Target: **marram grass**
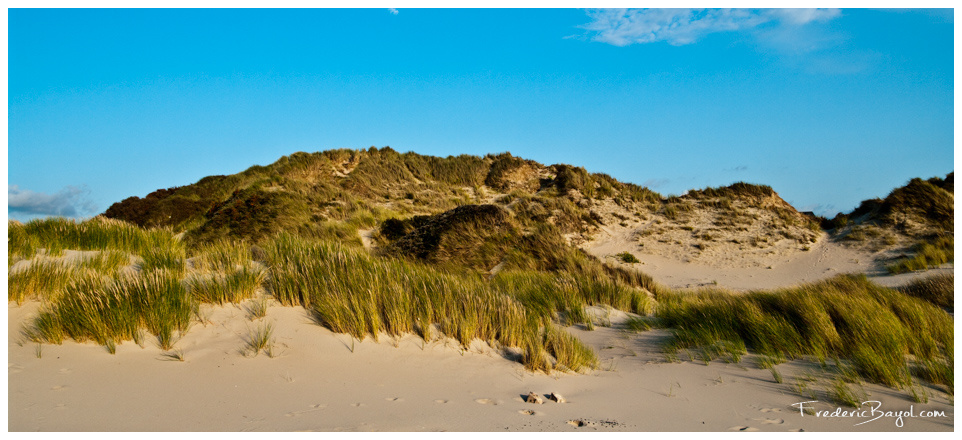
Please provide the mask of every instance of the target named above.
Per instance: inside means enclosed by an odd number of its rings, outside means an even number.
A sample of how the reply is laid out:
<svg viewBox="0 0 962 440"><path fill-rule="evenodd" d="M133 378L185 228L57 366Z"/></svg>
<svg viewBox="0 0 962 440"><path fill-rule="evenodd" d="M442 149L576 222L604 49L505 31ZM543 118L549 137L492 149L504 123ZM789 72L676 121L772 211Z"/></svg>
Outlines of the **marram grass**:
<svg viewBox="0 0 962 440"><path fill-rule="evenodd" d="M823 361L827 358L844 358L850 360L857 374L870 381L897 387L911 384L910 366L915 364L915 370L936 378L935 382L952 387L951 366L953 362L953 319L946 312L926 302L872 283L863 276L845 275L795 288L738 294L717 290L664 295L659 303L657 314L664 325L673 329L673 339L669 344L669 350L707 346L722 341L740 342L757 353L788 358L811 356Z"/></svg>
<svg viewBox="0 0 962 440"><path fill-rule="evenodd" d="M536 318L544 312L531 312L516 295L507 293L475 276L446 273L428 266L394 258L377 258L360 249L327 242L316 242L289 235L282 234L266 247L271 274L269 282L271 291L277 300L286 305L300 304L310 309L318 322L334 331L349 334L358 339L386 334L394 337L413 332L429 340L432 328L466 346L475 339L526 350L529 358L555 350L562 356L554 364L544 361L536 365L524 362L529 368L547 370L555 366L576 370L592 364L584 361L586 347L575 343L555 333L546 338L543 321Z"/></svg>
<svg viewBox="0 0 962 440"><path fill-rule="evenodd" d="M191 294L197 301L205 303L236 303L253 297L266 278L266 272L263 268L243 266L228 273L198 274L192 274L186 278L185 282Z"/></svg>
<svg viewBox="0 0 962 440"><path fill-rule="evenodd" d="M950 236L941 236L931 243L923 241L916 244L913 248L915 255L901 259L895 263L887 267L889 272L895 274L914 271L924 270L930 267L936 267L942 264L954 261L954 237Z"/></svg>
<svg viewBox="0 0 962 440"><path fill-rule="evenodd" d="M226 239L221 239L202 246L194 252L191 259L192 267L195 271L209 271L232 272L243 266L249 266L251 261L254 259L251 250L250 245Z"/></svg>
<svg viewBox="0 0 962 440"><path fill-rule="evenodd" d="M50 254L59 254L59 250L67 249L76 250L95 250L114 249L140 255L149 249L157 248L170 249L183 249L183 244L175 238L170 229L145 229L120 221L96 217L82 222L61 218L35 219L23 225L13 222L8 223L8 233L17 238L15 245L16 252L25 252L24 257L33 257L28 251L40 248L47 249Z"/></svg>
<svg viewBox="0 0 962 440"><path fill-rule="evenodd" d="M124 267L130 264L130 256L126 252L117 250L106 250L90 255L84 256L78 265L82 268L87 268L103 274L112 274Z"/></svg>
<svg viewBox="0 0 962 440"><path fill-rule="evenodd" d="M146 329L155 335L161 348L167 351L173 346L177 332L182 333L187 330L195 306L176 272L160 270L136 275L118 275L111 278L90 270L70 283L56 301L46 306L35 319L31 334L35 340L60 344L67 337L81 342L90 340L105 346L112 352L118 342L138 339L140 329Z"/></svg>
<svg viewBox="0 0 962 440"><path fill-rule="evenodd" d="M73 266L65 264L61 259L43 258L36 258L25 266L27 267L8 273L8 301L14 301L18 304L22 304L26 300L32 298L47 300L57 297L74 275L75 270Z"/></svg>

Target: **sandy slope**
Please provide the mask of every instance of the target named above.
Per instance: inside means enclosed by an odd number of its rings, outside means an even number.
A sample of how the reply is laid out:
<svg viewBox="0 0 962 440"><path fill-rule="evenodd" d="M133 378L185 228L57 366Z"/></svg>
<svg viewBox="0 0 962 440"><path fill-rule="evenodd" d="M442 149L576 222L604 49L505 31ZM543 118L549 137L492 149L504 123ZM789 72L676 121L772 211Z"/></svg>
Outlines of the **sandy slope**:
<svg viewBox="0 0 962 440"><path fill-rule="evenodd" d="M640 229L615 226L604 227L594 239L580 246L589 253L608 262L634 268L652 276L657 281L671 288L692 288L716 286L737 290L769 289L816 281L843 273L866 273L877 283L891 287L904 284L914 278L932 273L889 276L879 261L893 255L885 252L873 252L849 247L832 241L823 233L815 243L801 246L791 240L784 240L764 249L736 250L731 248L718 250L709 248L706 252L690 251L680 252L676 250L690 248L690 242L669 244L675 253L659 252L657 242L638 238ZM639 259L640 263L624 264L613 256L623 252L629 252ZM950 264L936 271L952 272L954 267ZM703 253L713 252L707 259Z"/></svg>
<svg viewBox="0 0 962 440"><path fill-rule="evenodd" d="M786 379L784 384L775 383L769 370L757 369L750 355L737 364L695 361L665 362L657 342L667 334L658 330L632 335L616 328L600 327L592 333L575 328L568 329L593 346L603 360L604 369L584 375L548 375L529 372L481 344L464 353L453 343L436 342L425 344L415 337L403 338L396 348L391 338L352 344L348 336L335 334L311 322L303 309L274 306L265 318L251 323L242 306L211 307L207 326L196 324L177 345L187 361L169 360L151 339L142 347L129 342L119 346L116 356L96 345L67 342L61 346L44 345L38 358L36 344L23 342L18 330L39 308L35 302L19 307L11 303L8 310L8 429L12 431L140 431L371 431L504 431L723 431L754 430L951 431L954 427L954 410L945 394L929 388L929 404L913 404L906 392L866 385L870 398L882 401L882 410L941 410L945 417L904 419L904 427L896 427L894 418L884 418L856 427L857 420L805 416L790 405L807 399L791 392L797 369L805 367L801 362L778 366ZM278 357L244 355L245 338L250 328L268 322L274 325ZM544 394L558 391L570 401L564 404L547 401L542 405L524 403L521 397L531 391ZM817 409L834 410L836 406L819 402ZM810 387L824 390L827 381ZM618 323L617 312L610 321Z"/></svg>

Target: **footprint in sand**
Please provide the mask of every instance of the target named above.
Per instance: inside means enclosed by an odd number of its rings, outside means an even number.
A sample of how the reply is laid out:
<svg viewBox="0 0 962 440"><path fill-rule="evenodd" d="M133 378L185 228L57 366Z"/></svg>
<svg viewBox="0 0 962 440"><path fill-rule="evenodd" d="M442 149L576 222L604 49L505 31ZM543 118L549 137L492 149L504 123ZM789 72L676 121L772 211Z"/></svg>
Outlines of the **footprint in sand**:
<svg viewBox="0 0 962 440"><path fill-rule="evenodd" d="M62 403L58 403L57 405L56 403L55 409L62 410L67 408L66 404Z"/></svg>
<svg viewBox="0 0 962 440"><path fill-rule="evenodd" d="M400 402L404 400L398 397L392 397L394 398L388 397L390 398L385 398L386 401L395 402Z"/></svg>
<svg viewBox="0 0 962 440"><path fill-rule="evenodd" d="M765 413L772 412L781 412L781 409L777 408L763 408L758 411Z"/></svg>
<svg viewBox="0 0 962 440"><path fill-rule="evenodd" d="M14 363L10 363L8 366L8 371L12 374L20 373L24 371L24 367L20 365Z"/></svg>
<svg viewBox="0 0 962 440"><path fill-rule="evenodd" d="M448 400L444 399L439 399L434 401L436 402L434 403L443 404L448 403Z"/></svg>
<svg viewBox="0 0 962 440"><path fill-rule="evenodd" d="M72 373L72 370L68 368L61 368L59 371L60 374L68 374Z"/></svg>
<svg viewBox="0 0 962 440"><path fill-rule="evenodd" d="M775 424L784 424L786 420L782 419L775 419L771 418L767 419L762 419L756 418L755 421L760 421L762 425Z"/></svg>
<svg viewBox="0 0 962 440"><path fill-rule="evenodd" d="M480 404L484 404L499 405L497 404L499 403L494 400L486 398L482 398L478 399L475 399L475 403L476 402Z"/></svg>
<svg viewBox="0 0 962 440"><path fill-rule="evenodd" d="M356 407L366 406L364 405L366 404L360 403L355 403L351 404L351 406Z"/></svg>
<svg viewBox="0 0 962 440"><path fill-rule="evenodd" d="M575 427L582 427L586 425L586 422L582 420L570 420L566 422L566 423Z"/></svg>
<svg viewBox="0 0 962 440"><path fill-rule="evenodd" d="M518 413L524 415L535 415L539 414L535 411L529 409L527 410L519 410Z"/></svg>
<svg viewBox="0 0 962 440"><path fill-rule="evenodd" d="M52 392L53 391L61 391L68 387L64 386L66 385L58 385L56 386L51 387Z"/></svg>

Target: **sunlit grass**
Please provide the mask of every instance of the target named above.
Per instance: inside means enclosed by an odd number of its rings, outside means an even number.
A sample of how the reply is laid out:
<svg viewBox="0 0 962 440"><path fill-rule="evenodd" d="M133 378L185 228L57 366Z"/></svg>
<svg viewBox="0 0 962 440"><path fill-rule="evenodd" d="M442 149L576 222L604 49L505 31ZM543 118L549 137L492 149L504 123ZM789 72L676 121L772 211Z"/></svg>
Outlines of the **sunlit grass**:
<svg viewBox="0 0 962 440"><path fill-rule="evenodd" d="M8 278L8 301L14 301L18 304L22 304L25 300L33 298L47 300L57 297L73 277L75 271L73 267L64 263L59 259L38 258L29 262L25 268L9 273Z"/></svg>
<svg viewBox="0 0 962 440"><path fill-rule="evenodd" d="M186 270L186 255L183 248L162 248L157 247L144 250L140 255L142 259L140 269L145 272L157 270L168 270L183 275Z"/></svg>
<svg viewBox="0 0 962 440"><path fill-rule="evenodd" d="M25 256L31 256L29 249L46 248L50 254L57 255L64 249L79 250L99 250L112 249L125 251L132 254L140 255L152 248L175 249L183 249L183 244L173 236L172 230L164 229L144 229L121 221L106 219L102 217L97 217L82 222L61 218L33 219L21 227L10 221L7 233L13 233L17 238L15 248Z"/></svg>
<svg viewBox="0 0 962 440"><path fill-rule="evenodd" d="M790 289L742 294L719 291L706 291L668 295L661 299L657 313L665 325L673 329L673 339L669 344L670 349L707 346L722 341L740 341L756 353L793 359L802 356L812 356L820 360L837 357L849 359L861 378L895 387L910 384L909 357L951 388L951 369L939 367L953 365L953 320L945 311L925 302L871 283L863 276L839 276L828 280Z"/></svg>
<svg viewBox="0 0 962 440"><path fill-rule="evenodd" d="M922 242L917 243L913 248L915 255L910 257L906 257L887 267L888 271L895 274L900 273L922 270L932 267L936 267L942 264L954 261L954 238L951 236L943 236L938 238L933 243Z"/></svg>
<svg viewBox="0 0 962 440"><path fill-rule="evenodd" d="M112 353L116 344L123 341L138 339L140 329L145 328L156 336L160 347L168 351L174 344L175 332L184 333L188 328L195 306L176 273L168 271L156 271L143 274L108 277L91 271L70 283L56 301L45 307L35 320L31 333L36 340L60 344L66 336L79 342L93 341L108 348Z"/></svg>
<svg viewBox="0 0 962 440"><path fill-rule="evenodd" d="M204 245L192 253L191 263L194 270L203 271L232 272L243 266L249 266L254 258L251 250L250 245L226 239L221 239Z"/></svg>
<svg viewBox="0 0 962 440"><path fill-rule="evenodd" d="M274 357L272 355L271 347L273 343L273 325L269 323L264 323L250 330L246 340L247 347L252 356L257 356L261 350L265 350L270 357Z"/></svg>
<svg viewBox="0 0 962 440"><path fill-rule="evenodd" d="M126 252L117 250L106 250L90 255L86 256L79 262L79 267L83 268L87 268L103 274L110 274L130 264L130 257Z"/></svg>
<svg viewBox="0 0 962 440"><path fill-rule="evenodd" d="M243 266L226 274L221 273L205 274L193 274L186 278L186 283L192 296L200 302L221 304L226 303L236 303L253 297L266 278L266 272L263 268Z"/></svg>
<svg viewBox="0 0 962 440"><path fill-rule="evenodd" d="M428 266L400 259L372 257L364 250L326 242L314 242L287 235L282 235L266 247L271 270L270 289L275 298L283 304L293 305L300 304L311 309L319 323L337 332L347 333L358 339L386 334L395 337L407 333L414 333L429 339L431 327L467 346L475 339L499 344L505 347L520 347L530 351L546 352L549 340L554 342L560 353L573 344L560 336L544 339L542 325L532 325L529 319L542 313L529 314L524 302L518 300L516 295L504 292L502 285L490 285L479 277L446 273ZM565 368L577 369L586 364L575 356Z"/></svg>

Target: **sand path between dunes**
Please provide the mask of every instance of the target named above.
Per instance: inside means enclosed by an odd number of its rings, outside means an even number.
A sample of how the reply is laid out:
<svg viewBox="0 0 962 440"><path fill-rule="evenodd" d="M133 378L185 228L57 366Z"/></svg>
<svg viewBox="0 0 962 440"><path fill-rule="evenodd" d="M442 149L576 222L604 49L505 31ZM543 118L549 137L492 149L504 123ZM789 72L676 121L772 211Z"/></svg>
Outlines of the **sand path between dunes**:
<svg viewBox="0 0 962 440"><path fill-rule="evenodd" d="M425 344L413 335L401 339L395 348L393 339L358 342L313 324L303 308L271 306L266 317L252 323L241 306L209 306L209 323L195 325L176 345L186 359L182 362L166 357L150 337L143 348L129 341L119 346L114 356L98 345L71 342L38 347L20 337L20 326L36 314L38 303L8 306L8 430L13 431L571 431L953 431L954 409L945 393L929 388L929 404L913 403L906 392L866 384L871 399L881 401L883 410L943 411L945 416L905 418L899 428L894 418L882 418L857 427L865 419L825 418L802 413L791 405L809 399L791 390L805 364L799 361L778 366L785 383L776 383L768 370L757 368L751 355L736 363L682 359L667 364L658 345L668 333L658 330L635 334L618 329L619 311L609 317L616 326L587 331L572 326L569 330L592 346L602 360L603 368L583 375L531 373L480 343L465 352L452 342L437 341ZM264 323L273 324L277 357L245 355L245 338L250 329ZM561 404L546 399L543 405L524 403L522 397L532 391L540 394L561 393L569 402ZM809 383L820 401L815 409L835 411L824 395L828 381Z"/></svg>

